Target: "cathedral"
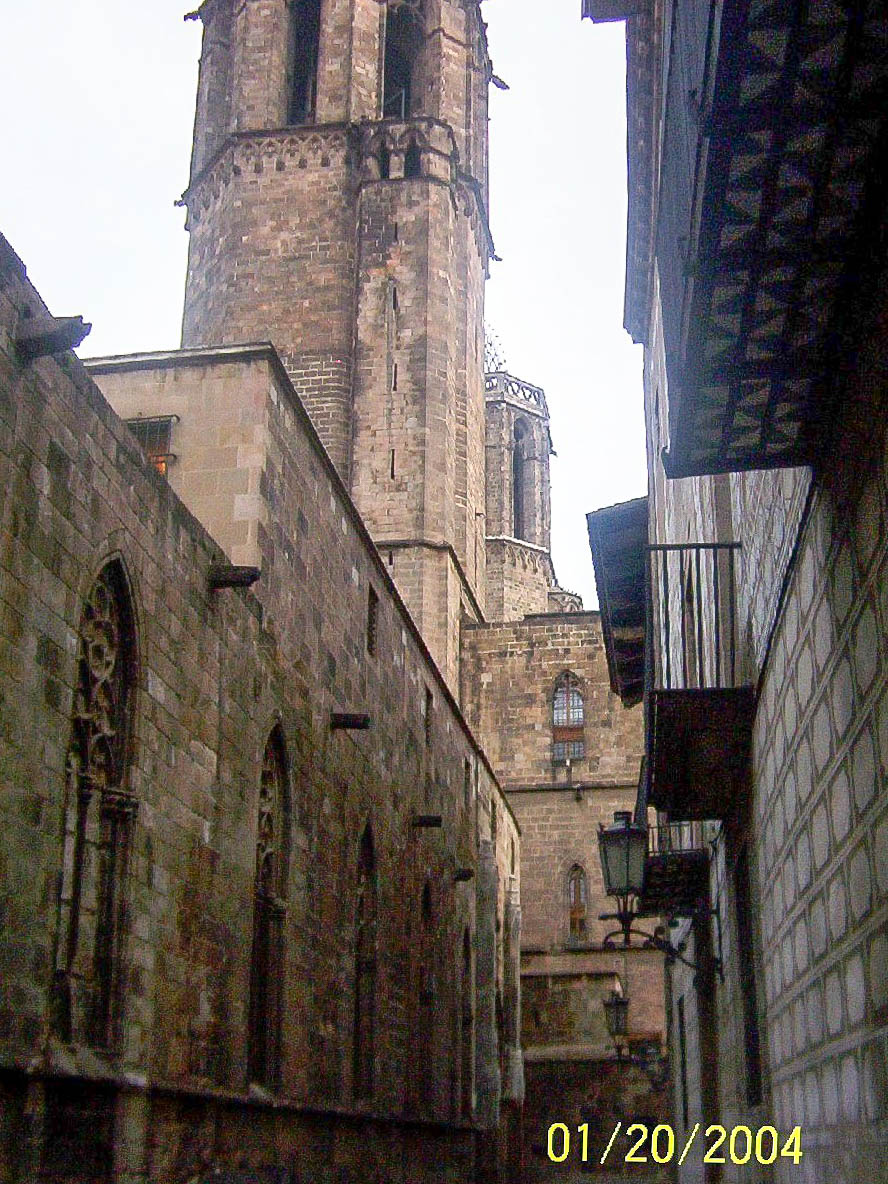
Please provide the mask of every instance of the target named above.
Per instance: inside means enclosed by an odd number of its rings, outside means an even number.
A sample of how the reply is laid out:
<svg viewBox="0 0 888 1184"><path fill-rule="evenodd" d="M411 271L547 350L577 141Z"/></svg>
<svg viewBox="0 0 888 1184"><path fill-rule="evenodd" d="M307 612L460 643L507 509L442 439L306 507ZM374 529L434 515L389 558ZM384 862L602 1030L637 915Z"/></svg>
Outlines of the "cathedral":
<svg viewBox="0 0 888 1184"><path fill-rule="evenodd" d="M618 1111L624 1092L648 1114L663 1106L662 1088L630 1066L615 1076L601 1002L611 993L632 994L635 1043L659 1048L663 1029L662 971L653 952L608 948L595 827L635 805L643 743L641 715L612 693L599 617L556 583L550 550L550 420L544 390L502 370L485 373L484 284L493 250L488 207L487 96L492 70L479 0L205 0L191 174L183 200L190 239L181 349L86 360L74 355L90 326L46 308L11 245L0 237L0 752L3 780L0 1030L0 1180L5 1184L266 1184L459 1184L547 1179L546 1127Z"/></svg>

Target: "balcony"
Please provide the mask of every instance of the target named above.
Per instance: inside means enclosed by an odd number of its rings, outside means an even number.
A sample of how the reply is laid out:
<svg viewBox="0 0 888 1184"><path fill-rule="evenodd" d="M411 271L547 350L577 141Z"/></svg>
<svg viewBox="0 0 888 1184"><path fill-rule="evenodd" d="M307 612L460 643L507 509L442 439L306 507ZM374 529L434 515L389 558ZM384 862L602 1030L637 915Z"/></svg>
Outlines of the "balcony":
<svg viewBox="0 0 888 1184"><path fill-rule="evenodd" d="M739 648L735 569L739 544L655 544L648 547L649 639L647 670L647 734L648 802L673 820L690 821L727 818L745 797L755 699L754 688L742 680Z"/></svg>
<svg viewBox="0 0 888 1184"><path fill-rule="evenodd" d="M637 911L639 916L692 916L709 903L709 848L703 833L703 824L698 822L662 823L649 827L643 894L638 899Z"/></svg>
<svg viewBox="0 0 888 1184"><path fill-rule="evenodd" d="M888 64L885 7L872 0L843 4L753 0L676 0L664 60L668 61L656 242L670 402L670 446L663 458L667 476L676 477L813 463L828 441L829 428L842 412L837 386L840 370L884 263L884 213L888 188ZM642 192L629 199L647 208Z"/></svg>

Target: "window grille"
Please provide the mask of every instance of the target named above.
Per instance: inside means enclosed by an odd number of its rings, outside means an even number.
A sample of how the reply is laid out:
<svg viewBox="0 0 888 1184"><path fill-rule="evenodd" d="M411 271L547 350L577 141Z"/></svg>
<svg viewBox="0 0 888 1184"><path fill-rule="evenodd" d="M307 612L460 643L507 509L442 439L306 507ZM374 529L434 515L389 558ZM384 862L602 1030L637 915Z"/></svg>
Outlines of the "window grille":
<svg viewBox="0 0 888 1184"><path fill-rule="evenodd" d="M175 415L167 416L141 417L127 420L127 425L143 449L154 466L162 475L166 475L169 464L173 463L178 458L171 450L172 430L173 424L179 422L179 417Z"/></svg>

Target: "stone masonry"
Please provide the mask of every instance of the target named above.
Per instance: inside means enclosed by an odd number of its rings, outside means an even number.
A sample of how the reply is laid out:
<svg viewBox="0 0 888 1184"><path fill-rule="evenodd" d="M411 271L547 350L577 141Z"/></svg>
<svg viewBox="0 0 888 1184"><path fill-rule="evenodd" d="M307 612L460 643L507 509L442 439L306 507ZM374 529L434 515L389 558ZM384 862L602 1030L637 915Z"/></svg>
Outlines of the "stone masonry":
<svg viewBox="0 0 888 1184"><path fill-rule="evenodd" d="M379 0L337 0L323 5L317 45L316 97L312 118L298 126L288 107L292 68L286 52L295 10L282 0L213 0L200 8L204 36L191 181L186 196L190 245L183 334L185 347L272 340L327 449L377 544L391 547L393 576L451 687L457 684L460 615L481 620L484 609L484 472L483 285L492 245L487 223L486 94L491 69L478 4L429 0L413 52L410 109L388 118L382 62L398 20Z"/></svg>
<svg viewBox="0 0 888 1184"><path fill-rule="evenodd" d="M23 319L49 316L4 239L0 312L0 477L7 492L2 517L0 758L4 774L2 994L0 998L0 1179L14 1181L184 1182L211 1170L286 1170L288 1180L470 1180L474 1172L474 1139L459 1117L465 1089L496 1122L499 1084L482 1057L497 1056L497 1032L478 1033L479 1066L459 1052L462 1027L494 1014L492 980L471 1005L476 930L504 930L509 887L519 876L518 831L512 815L272 350L158 362L154 373L137 363L129 376L137 389L156 383L179 401L184 439L189 394L210 401L224 433L224 407L235 390L230 441L182 458L183 493L218 500L202 507L245 507L246 536L231 547L257 547L264 572L254 592L209 589L208 570L227 558L150 463L72 354L22 364L13 344ZM135 807L120 931L118 1038L97 1045L75 1015L71 1037L58 1037L50 989L57 938L66 760L84 596L109 559L123 572L132 609L134 704L125 789ZM273 1093L249 1083L247 1041L258 800L263 749L273 728L285 755L289 861L281 914L282 985L279 1084ZM379 873L374 1074L372 1095L355 1096L355 904L360 840L369 824ZM478 844L491 839L499 918L478 916L473 884L455 881L455 868L476 868ZM412 1052L432 991L435 1010L421 1077ZM331 711L370 713L369 731L331 731ZM373 653L366 642L369 590L378 598ZM440 813L440 829L416 828L414 818ZM500 941L494 975L501 985L508 973ZM222 471L233 475L230 488L214 485ZM470 978L462 964L467 932Z"/></svg>
<svg viewBox="0 0 888 1184"><path fill-rule="evenodd" d="M525 1180L546 1181L559 1169L567 1181L582 1180L587 1169L575 1158L556 1169L546 1156L548 1124L559 1120L574 1129L591 1120L595 1145L609 1137L616 1119L630 1113L641 1118L668 1113L667 1095L636 1069L615 1067L601 1002L616 988L630 998L630 1033L635 1047L660 1048L665 1028L662 957L650 950L602 950L601 942L613 925L598 918L613 907L604 893L597 841L598 826L611 824L615 810L634 810L643 745L641 710L624 708L610 686L598 612L580 612L531 615L519 621L463 626L463 708L489 753L522 829L522 1030L527 1082L524 1122ZM569 671L584 701L584 756L567 765L553 761L553 698L557 680ZM572 930L568 879L575 868L583 869L586 897L582 931Z"/></svg>

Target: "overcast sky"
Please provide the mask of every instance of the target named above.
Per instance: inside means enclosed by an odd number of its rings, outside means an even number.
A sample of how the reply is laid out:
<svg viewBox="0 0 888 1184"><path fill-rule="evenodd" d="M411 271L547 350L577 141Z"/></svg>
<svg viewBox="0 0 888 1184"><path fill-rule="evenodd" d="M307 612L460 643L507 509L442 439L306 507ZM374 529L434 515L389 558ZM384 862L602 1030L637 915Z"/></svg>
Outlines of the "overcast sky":
<svg viewBox="0 0 888 1184"><path fill-rule="evenodd" d="M560 582L594 605L596 596L583 515L589 510L640 495L646 488L641 387L641 353L622 328L625 233L625 49L623 24L596 26L579 18L580 0L486 0L483 6L495 70L511 90L491 92L491 222L498 255L487 291L487 316L513 373L546 389L557 457L553 459L553 554ZM156 0L146 5L112 0L39 0L30 4L0 0L0 108L3 112L4 177L0 192L0 228L23 259L32 280L56 315L82 314L94 327L78 353L84 356L173 348L179 344L186 252L183 211L173 205L186 186L200 40L200 23L181 19L199 0Z"/></svg>

